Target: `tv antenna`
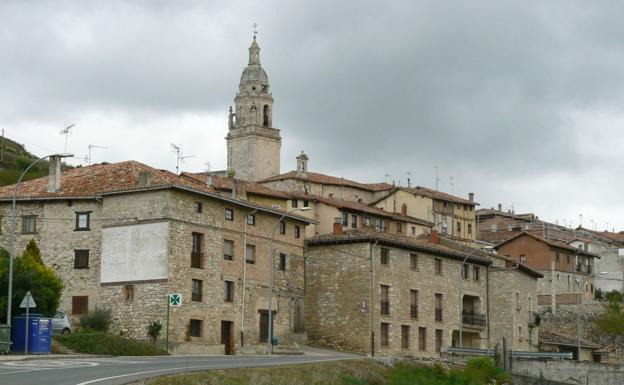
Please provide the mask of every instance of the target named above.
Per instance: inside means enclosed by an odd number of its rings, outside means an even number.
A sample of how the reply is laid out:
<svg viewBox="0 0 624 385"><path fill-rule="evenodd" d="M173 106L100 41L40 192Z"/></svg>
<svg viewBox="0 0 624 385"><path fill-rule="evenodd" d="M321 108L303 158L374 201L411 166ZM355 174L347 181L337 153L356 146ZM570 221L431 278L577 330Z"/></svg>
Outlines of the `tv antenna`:
<svg viewBox="0 0 624 385"><path fill-rule="evenodd" d="M435 171L435 190L438 191L439 184L440 178L438 176L438 166L436 166L434 167Z"/></svg>
<svg viewBox="0 0 624 385"><path fill-rule="evenodd" d="M184 159L196 157L192 155L184 155L180 146L172 143L170 143L170 144L172 148L172 152L176 152L176 174L179 174L179 168L180 162L184 160Z"/></svg>
<svg viewBox="0 0 624 385"><path fill-rule="evenodd" d="M96 148L97 149L107 149L107 147L100 146L89 144L88 147L88 153L86 161L87 161L87 165L91 165L92 155L92 149Z"/></svg>
<svg viewBox="0 0 624 385"><path fill-rule="evenodd" d="M68 126L60 131L61 136L62 135L65 135L65 142L64 153L67 153L67 149L68 139L70 133L70 129L74 127L77 124L72 124Z"/></svg>

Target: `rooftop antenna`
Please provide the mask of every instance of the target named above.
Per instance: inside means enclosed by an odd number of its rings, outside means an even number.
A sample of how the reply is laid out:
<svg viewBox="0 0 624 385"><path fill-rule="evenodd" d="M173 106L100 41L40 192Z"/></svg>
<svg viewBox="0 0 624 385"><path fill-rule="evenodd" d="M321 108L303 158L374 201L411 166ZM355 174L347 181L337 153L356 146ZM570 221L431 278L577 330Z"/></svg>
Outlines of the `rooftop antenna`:
<svg viewBox="0 0 624 385"><path fill-rule="evenodd" d="M385 174L384 177L384 183L387 183L388 179L391 175L392 174Z"/></svg>
<svg viewBox="0 0 624 385"><path fill-rule="evenodd" d="M184 160L185 159L195 157L192 155L183 155L183 153L181 147L172 143L170 143L170 144L172 148L172 152L176 152L176 174L179 174L179 168L180 162Z"/></svg>
<svg viewBox="0 0 624 385"><path fill-rule="evenodd" d="M205 166L204 171L208 173L210 173L211 169L211 163L208 161L204 163Z"/></svg>
<svg viewBox="0 0 624 385"><path fill-rule="evenodd" d="M454 194L454 180L453 176L450 176L449 179L450 179L451 193L452 194ZM437 188L436 189L437 191Z"/></svg>
<svg viewBox="0 0 624 385"><path fill-rule="evenodd" d="M67 149L68 139L70 133L70 129L74 127L75 125L76 124L72 124L60 131L61 136L62 135L65 135L65 143L64 152L67 153Z"/></svg>
<svg viewBox="0 0 624 385"><path fill-rule="evenodd" d="M408 171L407 174L407 182L408 188L411 188L411 172Z"/></svg>
<svg viewBox="0 0 624 385"><path fill-rule="evenodd" d="M440 179L438 176L438 166L435 166L435 190L438 191L438 186Z"/></svg>
<svg viewBox="0 0 624 385"><path fill-rule="evenodd" d="M88 154L86 159L87 165L91 165L92 155L92 149L96 148L99 149L107 149L107 147L100 146L89 144L88 147Z"/></svg>

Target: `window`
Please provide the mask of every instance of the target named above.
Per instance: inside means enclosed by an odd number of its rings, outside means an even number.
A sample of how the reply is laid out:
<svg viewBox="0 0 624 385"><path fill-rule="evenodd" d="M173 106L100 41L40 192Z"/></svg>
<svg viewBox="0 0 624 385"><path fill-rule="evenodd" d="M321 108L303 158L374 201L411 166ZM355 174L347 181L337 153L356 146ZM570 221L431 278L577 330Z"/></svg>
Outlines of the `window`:
<svg viewBox="0 0 624 385"><path fill-rule="evenodd" d="M472 235L472 224L467 224L467 231L468 235Z"/></svg>
<svg viewBox="0 0 624 385"><path fill-rule="evenodd" d="M457 224L457 232L460 233L461 233L461 222L458 221Z"/></svg>
<svg viewBox="0 0 624 385"><path fill-rule="evenodd" d="M522 341L523 337L522 339L522 326L519 326L518 329L518 340L521 341Z"/></svg>
<svg viewBox="0 0 624 385"><path fill-rule="evenodd" d="M384 225L383 224L383 219L379 218L375 218L375 228L379 229L383 229Z"/></svg>
<svg viewBox="0 0 624 385"><path fill-rule="evenodd" d="M473 280L475 281L479 281L480 279L480 267L476 266L473 266Z"/></svg>
<svg viewBox="0 0 624 385"><path fill-rule="evenodd" d="M381 248L380 251L380 263L383 265L389 265L389 249L385 248Z"/></svg>
<svg viewBox="0 0 624 385"><path fill-rule="evenodd" d="M443 318L443 295L436 292L435 297L435 321L440 322L442 322Z"/></svg>
<svg viewBox="0 0 624 385"><path fill-rule="evenodd" d="M125 301L128 302L133 302L134 300L135 289L134 285L125 285L124 288L124 293Z"/></svg>
<svg viewBox="0 0 624 385"><path fill-rule="evenodd" d="M351 216L351 227L353 228L357 228L357 215L353 214Z"/></svg>
<svg viewBox="0 0 624 385"><path fill-rule="evenodd" d="M203 204L200 202L194 202L194 212L197 213L202 213L203 211Z"/></svg>
<svg viewBox="0 0 624 385"><path fill-rule="evenodd" d="M342 225L346 227L348 226L348 214L346 213L342 213Z"/></svg>
<svg viewBox="0 0 624 385"><path fill-rule="evenodd" d="M443 331L440 329L436 329L435 332L435 350L436 352L440 352L442 348L443 340Z"/></svg>
<svg viewBox="0 0 624 385"><path fill-rule="evenodd" d="M191 264L191 268L202 268L202 262L203 255L202 251L203 247L203 234L194 232L192 234L192 241Z"/></svg>
<svg viewBox="0 0 624 385"><path fill-rule="evenodd" d="M31 215L27 216L23 216L22 219L22 233L27 234L37 233L36 232L36 218L38 217Z"/></svg>
<svg viewBox="0 0 624 385"><path fill-rule="evenodd" d="M192 279L192 291L191 300L195 302L202 302L203 282L202 280Z"/></svg>
<svg viewBox="0 0 624 385"><path fill-rule="evenodd" d="M559 262L560 260L560 256L559 252L556 252L556 262Z"/></svg>
<svg viewBox="0 0 624 385"><path fill-rule="evenodd" d="M279 270L282 271L286 271L286 269L287 255L284 253L280 253L279 256Z"/></svg>
<svg viewBox="0 0 624 385"><path fill-rule="evenodd" d="M527 256L523 254L522 253L519 257L520 261L522 262L526 262L527 260Z"/></svg>
<svg viewBox="0 0 624 385"><path fill-rule="evenodd" d="M228 280L224 281L224 300L227 302L233 302L234 300L234 282L232 281L226 281Z"/></svg>
<svg viewBox="0 0 624 385"><path fill-rule="evenodd" d="M295 238L299 239L301 236L301 230L300 226L295 226L294 229L295 234Z"/></svg>
<svg viewBox="0 0 624 385"><path fill-rule="evenodd" d="M292 208L298 208L298 201L297 199L293 199L291 200Z"/></svg>
<svg viewBox="0 0 624 385"><path fill-rule="evenodd" d="M389 346L389 324L384 322L381 323L380 334L380 346L385 347Z"/></svg>
<svg viewBox="0 0 624 385"><path fill-rule="evenodd" d="M412 235L416 235L416 228L415 226L411 226L411 233Z"/></svg>
<svg viewBox="0 0 624 385"><path fill-rule="evenodd" d="M401 328L401 348L404 349L409 349L410 341L410 327L407 325L402 325Z"/></svg>
<svg viewBox="0 0 624 385"><path fill-rule="evenodd" d="M304 200L303 203L303 207L309 207L309 202L308 200Z"/></svg>
<svg viewBox="0 0 624 385"><path fill-rule="evenodd" d="M256 222L255 214L248 214L247 217L247 225L254 226L255 226Z"/></svg>
<svg viewBox="0 0 624 385"><path fill-rule="evenodd" d="M418 318L418 291L416 290L410 290L410 317L413 318Z"/></svg>
<svg viewBox="0 0 624 385"><path fill-rule="evenodd" d="M462 267L462 276L464 280L467 280L469 277L469 265L463 264Z"/></svg>
<svg viewBox="0 0 624 385"><path fill-rule="evenodd" d="M189 336L194 337L201 337L202 333L203 320L191 319L189 323Z"/></svg>
<svg viewBox="0 0 624 385"><path fill-rule="evenodd" d="M249 245L249 243L246 247L246 263L253 264L255 263L255 254L256 250L255 245Z"/></svg>
<svg viewBox="0 0 624 385"><path fill-rule="evenodd" d="M401 234L402 232L402 223L396 223L396 230L398 234Z"/></svg>
<svg viewBox="0 0 624 385"><path fill-rule="evenodd" d="M419 345L419 350L424 351L426 350L426 343L427 329L423 327L419 327L418 329L419 339L418 341Z"/></svg>
<svg viewBox="0 0 624 385"><path fill-rule="evenodd" d="M75 254L74 265L74 269L88 269L89 267L89 250L74 250Z"/></svg>
<svg viewBox="0 0 624 385"><path fill-rule="evenodd" d="M223 253L223 258L226 260L233 260L234 256L234 241L230 240L224 240Z"/></svg>
<svg viewBox="0 0 624 385"><path fill-rule="evenodd" d="M281 221L279 225L280 233L281 234L283 235L286 234L286 223L283 221Z"/></svg>
<svg viewBox="0 0 624 385"><path fill-rule="evenodd" d="M415 254L411 253L410 256L410 268L414 270L417 270L418 268L418 254Z"/></svg>
<svg viewBox="0 0 624 385"><path fill-rule="evenodd" d="M435 274L440 275L442 275L443 271L443 267L442 260L441 258L436 258L434 261Z"/></svg>
<svg viewBox="0 0 624 385"><path fill-rule="evenodd" d="M78 315L87 314L88 310L88 296L73 296L72 299L72 314L74 315Z"/></svg>
<svg viewBox="0 0 624 385"><path fill-rule="evenodd" d="M78 231L86 231L90 230L90 212L78 212L76 213L76 217L75 230Z"/></svg>
<svg viewBox="0 0 624 385"><path fill-rule="evenodd" d="M521 310L520 295L517 291L515 294L516 306L517 311L519 311Z"/></svg>
<svg viewBox="0 0 624 385"><path fill-rule="evenodd" d="M380 314L385 315L389 315L389 286L385 285L380 285Z"/></svg>
<svg viewBox="0 0 624 385"><path fill-rule="evenodd" d="M497 232L497 225L495 224L491 224L491 232Z"/></svg>
<svg viewBox="0 0 624 385"><path fill-rule="evenodd" d="M570 255L566 255L566 264L570 264Z"/></svg>
<svg viewBox="0 0 624 385"><path fill-rule="evenodd" d="M233 221L234 217L234 213L233 209L229 208L226 208L225 211L225 219L231 221Z"/></svg>

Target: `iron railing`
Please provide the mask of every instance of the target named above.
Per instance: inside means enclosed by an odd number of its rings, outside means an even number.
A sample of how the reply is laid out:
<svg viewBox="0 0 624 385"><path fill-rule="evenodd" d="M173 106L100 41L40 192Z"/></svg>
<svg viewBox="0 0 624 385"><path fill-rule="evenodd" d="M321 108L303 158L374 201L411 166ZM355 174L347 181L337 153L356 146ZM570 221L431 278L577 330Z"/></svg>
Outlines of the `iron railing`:
<svg viewBox="0 0 624 385"><path fill-rule="evenodd" d="M484 314L480 314L472 312L463 312L462 317L462 321L464 324L476 326L486 326L486 315Z"/></svg>

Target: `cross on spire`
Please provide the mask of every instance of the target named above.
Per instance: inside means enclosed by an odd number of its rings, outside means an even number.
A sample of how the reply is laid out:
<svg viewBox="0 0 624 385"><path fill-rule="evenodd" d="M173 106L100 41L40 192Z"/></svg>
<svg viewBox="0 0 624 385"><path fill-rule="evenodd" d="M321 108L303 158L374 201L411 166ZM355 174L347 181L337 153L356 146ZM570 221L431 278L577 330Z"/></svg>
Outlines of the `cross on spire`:
<svg viewBox="0 0 624 385"><path fill-rule="evenodd" d="M254 22L253 27L253 35L254 39L255 39L258 32L257 30L258 24Z"/></svg>

